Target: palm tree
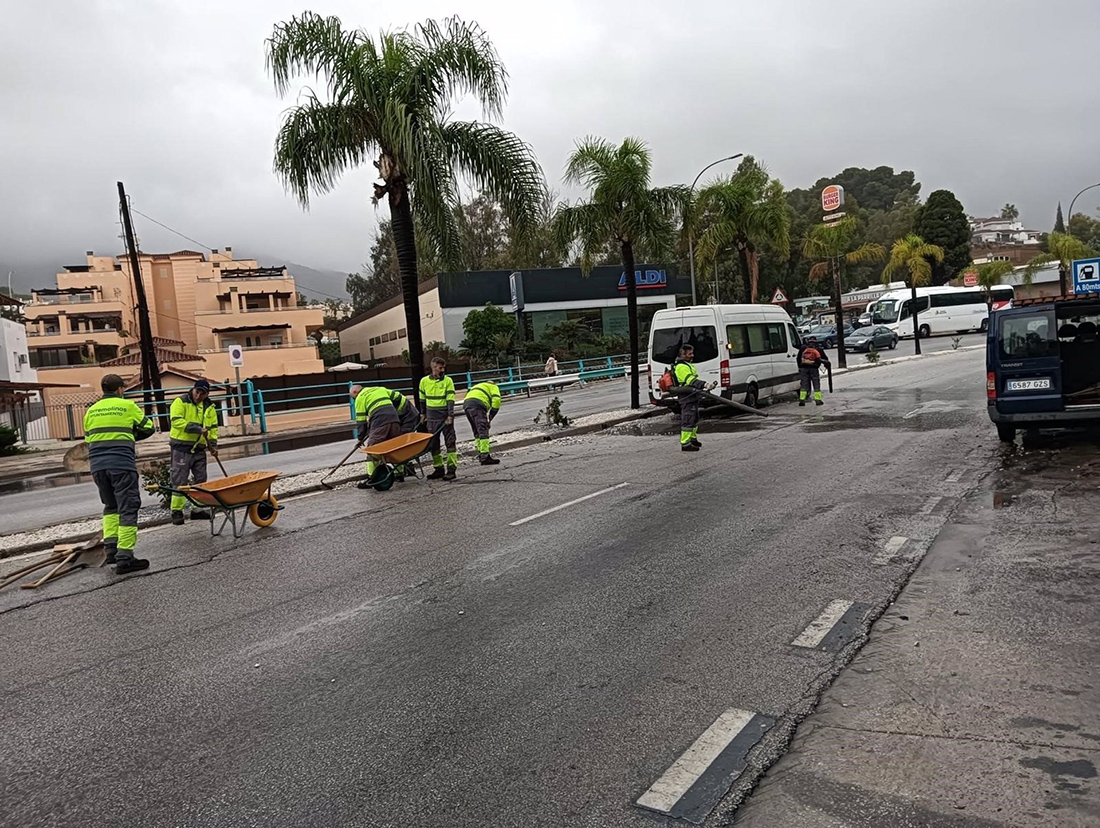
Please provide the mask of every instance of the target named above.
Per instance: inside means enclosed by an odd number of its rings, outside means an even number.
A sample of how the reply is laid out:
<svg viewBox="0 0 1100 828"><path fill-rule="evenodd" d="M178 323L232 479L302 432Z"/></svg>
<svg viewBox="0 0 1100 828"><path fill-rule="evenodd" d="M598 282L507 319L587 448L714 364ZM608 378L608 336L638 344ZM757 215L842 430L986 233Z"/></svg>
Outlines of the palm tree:
<svg viewBox="0 0 1100 828"><path fill-rule="evenodd" d="M560 205L554 217L553 230L556 243L564 252L579 243L581 270L588 273L597 258L610 242L619 248L626 280L631 366L631 408L640 408L638 359L639 337L635 272L635 246L639 245L650 255L660 259L673 246L675 223L683 212L687 198L687 187L650 188L651 154L643 141L627 137L618 148L601 138L588 138L578 143L567 164L564 178L568 184L584 184L591 192L590 201L574 205Z"/></svg>
<svg viewBox="0 0 1100 828"><path fill-rule="evenodd" d="M1047 242L1048 251L1033 258L1028 262L1023 271L1024 276L1030 281L1038 271L1053 263L1057 263L1059 271L1059 292L1061 296L1068 296L1068 275L1074 260L1092 257L1096 254L1090 247L1076 238L1065 233L1053 232L1049 235Z"/></svg>
<svg viewBox="0 0 1100 828"><path fill-rule="evenodd" d="M758 288L758 272L757 249L768 244L785 260L789 253L790 219L782 184L776 179L771 179L764 167L751 156L746 156L737 171L731 176L718 179L701 190L689 217L692 221L709 220L709 224L698 240L696 257L701 266L712 265L721 251L733 246L737 248L747 292L746 301L756 303Z"/></svg>
<svg viewBox="0 0 1100 828"><path fill-rule="evenodd" d="M976 277L977 285L982 288L986 298L987 307L991 312L993 303L992 288L1001 285L1005 276L1013 274L1016 270L1010 262L1003 260L997 260L970 267L962 275L972 274ZM1024 285L1030 287L1032 278L1025 273L1023 277Z"/></svg>
<svg viewBox="0 0 1100 828"><path fill-rule="evenodd" d="M371 160L379 172L373 195L375 205L385 196L389 206L404 301L413 387L417 388L424 369L418 293L417 230L432 246L445 265L456 268L462 261L462 234L456 218L460 174L498 202L519 233L535 225L546 188L542 173L530 147L513 134L490 123L452 119L451 106L462 94L473 94L488 120L500 116L507 89L506 72L495 49L480 26L454 18L438 23L430 20L410 31L382 32L376 39L362 30L346 30L339 19L308 12L276 25L266 44L266 62L278 94L287 96L294 76L323 79L325 97L305 87L285 117L275 143L275 171L305 208L311 191L322 194L332 189L343 172Z"/></svg>
<svg viewBox="0 0 1100 828"><path fill-rule="evenodd" d="M883 271L883 283L888 284L895 273L903 272L907 273L911 294L911 304L916 355L921 355L921 347L916 288L920 285L926 285L931 282L933 273L931 260L942 262L944 255L943 249L936 245L927 243L919 236L911 233L905 237L894 242L889 259Z"/></svg>
<svg viewBox="0 0 1100 828"><path fill-rule="evenodd" d="M838 366L846 368L846 356L844 348L842 293L842 269L844 265L854 265L866 262L883 260L886 256L885 247L874 243L865 243L855 246L855 238L858 231L858 223L852 218L845 218L831 225L819 224L812 227L803 241L803 256L819 260L809 270L809 279L816 281L827 276L832 276L837 328Z"/></svg>

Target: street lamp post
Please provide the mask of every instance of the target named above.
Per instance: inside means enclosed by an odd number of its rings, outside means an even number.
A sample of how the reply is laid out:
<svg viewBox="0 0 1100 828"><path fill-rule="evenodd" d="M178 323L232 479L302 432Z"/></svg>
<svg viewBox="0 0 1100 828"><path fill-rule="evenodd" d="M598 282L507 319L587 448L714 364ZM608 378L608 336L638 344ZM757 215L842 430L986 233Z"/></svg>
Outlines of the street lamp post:
<svg viewBox="0 0 1100 828"><path fill-rule="evenodd" d="M1073 215L1073 206L1079 196L1085 192L1096 187L1100 187L1100 183L1087 186L1083 189L1071 200L1069 210L1066 219L1066 230L1068 235L1069 229L1069 223Z"/></svg>
<svg viewBox="0 0 1100 828"><path fill-rule="evenodd" d="M689 263L692 294L692 305L697 304L694 252L693 239L694 233L693 220L692 225L689 229ZM743 156L743 152L715 161L703 168L695 178L689 190L689 198L693 193L696 185L703 174L708 170L718 164L737 159Z"/></svg>

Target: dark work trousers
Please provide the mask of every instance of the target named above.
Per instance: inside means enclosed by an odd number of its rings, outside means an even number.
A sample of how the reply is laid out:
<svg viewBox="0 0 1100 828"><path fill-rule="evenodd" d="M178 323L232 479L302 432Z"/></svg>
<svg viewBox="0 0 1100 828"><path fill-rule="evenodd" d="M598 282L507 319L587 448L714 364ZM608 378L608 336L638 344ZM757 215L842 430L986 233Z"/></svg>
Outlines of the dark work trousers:
<svg viewBox="0 0 1100 828"><path fill-rule="evenodd" d="M805 399L811 390L820 394L820 368L817 366L800 366L799 370L800 382L800 398Z"/></svg>
<svg viewBox="0 0 1100 828"><path fill-rule="evenodd" d="M690 392L679 397L681 425L681 444L685 445L697 438L700 404L700 395L695 392Z"/></svg>
<svg viewBox="0 0 1100 828"><path fill-rule="evenodd" d="M207 456L205 450L197 449L192 453L189 449L179 449L173 448L171 452L170 467L170 481L173 489L178 489L191 483L199 484L207 482ZM171 503L171 511L182 511L188 503L187 499L182 495L173 495Z"/></svg>
<svg viewBox="0 0 1100 828"><path fill-rule="evenodd" d="M464 412L470 424L475 440L475 445L478 452L483 457L490 454L490 421L489 414L485 407L473 401L466 401L464 405Z"/></svg>
<svg viewBox="0 0 1100 828"><path fill-rule="evenodd" d="M131 557L136 542L138 515L141 504L139 477L137 470L103 470L92 473L103 507L104 544L109 552L116 551L116 559Z"/></svg>
<svg viewBox="0 0 1100 828"><path fill-rule="evenodd" d="M429 445L429 450L433 458L433 465L441 465L443 459L441 455L441 438L446 447L447 452L450 457L457 457L457 442L455 428L453 422L449 425L442 425L448 416L446 407L439 408L427 408L427 428L433 435ZM456 465L452 461L451 465ZM439 434L435 433L440 430Z"/></svg>
<svg viewBox="0 0 1100 828"><path fill-rule="evenodd" d="M420 415L418 410L415 405L409 402L399 414L400 424L400 433L404 434L417 431L420 421Z"/></svg>

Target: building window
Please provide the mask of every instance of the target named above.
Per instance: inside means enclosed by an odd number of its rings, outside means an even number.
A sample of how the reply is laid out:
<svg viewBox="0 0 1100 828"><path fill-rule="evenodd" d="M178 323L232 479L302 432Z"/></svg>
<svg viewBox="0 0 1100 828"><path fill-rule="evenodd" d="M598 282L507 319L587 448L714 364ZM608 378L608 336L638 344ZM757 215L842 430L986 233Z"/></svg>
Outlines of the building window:
<svg viewBox="0 0 1100 828"><path fill-rule="evenodd" d="M389 337L390 341L396 340L398 337L396 329L395 331L390 332Z"/></svg>
<svg viewBox="0 0 1100 828"><path fill-rule="evenodd" d="M381 336L381 342L384 343L389 341L390 339L390 334L386 333Z"/></svg>
<svg viewBox="0 0 1100 828"><path fill-rule="evenodd" d="M402 339L406 338L407 334L407 329L402 328L398 332L398 339Z"/></svg>
<svg viewBox="0 0 1100 828"><path fill-rule="evenodd" d="M271 346L281 346L283 343L283 339L281 335L272 335L269 340Z"/></svg>

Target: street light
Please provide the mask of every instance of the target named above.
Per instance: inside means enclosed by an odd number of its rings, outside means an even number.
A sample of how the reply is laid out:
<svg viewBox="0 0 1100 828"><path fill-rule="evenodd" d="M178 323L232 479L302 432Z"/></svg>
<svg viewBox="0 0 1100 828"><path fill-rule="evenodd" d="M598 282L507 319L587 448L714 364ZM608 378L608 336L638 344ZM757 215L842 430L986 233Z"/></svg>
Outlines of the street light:
<svg viewBox="0 0 1100 828"><path fill-rule="evenodd" d="M1097 184L1090 185L1081 190L1071 201L1069 211L1066 220L1066 229L1068 235L1068 226L1073 214L1073 206L1078 197L1085 192L1096 187L1100 187L1100 183L1095 183Z"/></svg>
<svg viewBox="0 0 1100 828"><path fill-rule="evenodd" d="M692 305L697 304L693 239L694 231L693 225L689 230L689 261L692 295ZM708 170L718 164L737 159L743 156L743 152L715 161L703 168L695 178L689 190L689 198L693 193L696 185L703 174Z"/></svg>

